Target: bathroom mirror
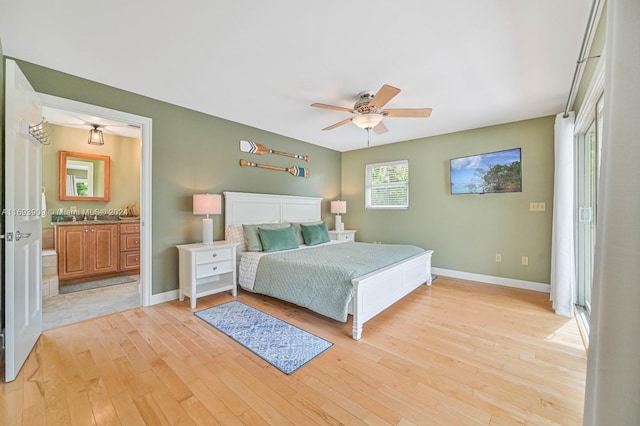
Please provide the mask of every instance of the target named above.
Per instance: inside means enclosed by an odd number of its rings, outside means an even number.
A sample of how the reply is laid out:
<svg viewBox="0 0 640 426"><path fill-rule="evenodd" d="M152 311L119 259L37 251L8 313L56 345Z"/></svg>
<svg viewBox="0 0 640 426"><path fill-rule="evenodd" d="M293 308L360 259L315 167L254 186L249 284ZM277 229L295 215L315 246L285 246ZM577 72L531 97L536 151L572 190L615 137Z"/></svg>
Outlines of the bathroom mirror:
<svg viewBox="0 0 640 426"><path fill-rule="evenodd" d="M63 201L109 201L110 183L110 157L108 156L66 151L59 151L59 199Z"/></svg>

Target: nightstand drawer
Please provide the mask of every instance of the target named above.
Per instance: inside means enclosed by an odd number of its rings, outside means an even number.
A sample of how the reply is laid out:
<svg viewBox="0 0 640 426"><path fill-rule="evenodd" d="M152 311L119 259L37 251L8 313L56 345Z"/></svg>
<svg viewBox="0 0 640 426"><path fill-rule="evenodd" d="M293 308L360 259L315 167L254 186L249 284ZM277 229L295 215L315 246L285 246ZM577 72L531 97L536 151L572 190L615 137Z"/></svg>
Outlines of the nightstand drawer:
<svg viewBox="0 0 640 426"><path fill-rule="evenodd" d="M232 255L232 250L228 249L214 249L210 250L204 251L196 253L196 265L218 261L224 260L231 259Z"/></svg>
<svg viewBox="0 0 640 426"><path fill-rule="evenodd" d="M354 237L353 233L340 233L338 234L337 234L335 239L338 241L352 241L354 240L353 236Z"/></svg>
<svg viewBox="0 0 640 426"><path fill-rule="evenodd" d="M230 259L225 261L219 261L202 264L196 266L196 279L227 273L232 272L232 263Z"/></svg>
<svg viewBox="0 0 640 426"><path fill-rule="evenodd" d="M335 231L329 231L329 235L332 240L338 241L342 242L355 241L355 235L356 231L354 230L349 230L337 231L333 230Z"/></svg>

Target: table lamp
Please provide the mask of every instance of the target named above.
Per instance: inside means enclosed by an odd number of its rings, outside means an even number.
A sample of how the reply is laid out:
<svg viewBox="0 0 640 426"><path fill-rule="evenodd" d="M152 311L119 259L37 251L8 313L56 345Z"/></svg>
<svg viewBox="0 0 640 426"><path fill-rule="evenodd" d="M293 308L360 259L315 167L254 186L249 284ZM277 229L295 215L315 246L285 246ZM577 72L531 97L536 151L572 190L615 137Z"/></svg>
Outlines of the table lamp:
<svg viewBox="0 0 640 426"><path fill-rule="evenodd" d="M335 223L335 230L340 231L344 230L344 226L342 222L340 214L346 213L346 201L336 200L338 201L331 201L331 213L336 214Z"/></svg>
<svg viewBox="0 0 640 426"><path fill-rule="evenodd" d="M217 194L206 194L193 194L193 211L194 215L206 215L206 218L203 218L202 235L202 242L205 244L213 244L213 220L209 218L209 214L221 214L221 195Z"/></svg>

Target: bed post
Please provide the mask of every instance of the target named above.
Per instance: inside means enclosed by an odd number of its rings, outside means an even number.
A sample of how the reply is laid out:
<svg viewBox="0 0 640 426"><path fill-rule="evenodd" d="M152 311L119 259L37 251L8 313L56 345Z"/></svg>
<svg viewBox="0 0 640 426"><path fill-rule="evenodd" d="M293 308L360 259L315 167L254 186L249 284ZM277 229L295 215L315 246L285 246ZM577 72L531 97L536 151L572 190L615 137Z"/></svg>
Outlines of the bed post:
<svg viewBox="0 0 640 426"><path fill-rule="evenodd" d="M430 287L432 285L433 277L431 270L431 260L433 252L433 250L427 250L428 254L429 252L427 267L427 274L428 272L427 279L425 283L425 284Z"/></svg>
<svg viewBox="0 0 640 426"><path fill-rule="evenodd" d="M353 309L353 315L352 336L354 340L358 340L361 338L363 329L363 324L361 320L362 316L362 296L359 290L359 285L354 282Z"/></svg>

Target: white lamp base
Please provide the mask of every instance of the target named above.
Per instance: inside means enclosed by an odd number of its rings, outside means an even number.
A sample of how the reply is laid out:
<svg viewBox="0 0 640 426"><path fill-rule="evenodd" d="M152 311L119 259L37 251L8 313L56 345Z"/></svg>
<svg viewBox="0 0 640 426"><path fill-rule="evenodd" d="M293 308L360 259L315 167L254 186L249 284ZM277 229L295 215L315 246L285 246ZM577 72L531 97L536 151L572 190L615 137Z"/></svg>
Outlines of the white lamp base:
<svg viewBox="0 0 640 426"><path fill-rule="evenodd" d="M335 229L336 231L340 231L344 230L344 229L340 215L336 215L335 222Z"/></svg>
<svg viewBox="0 0 640 426"><path fill-rule="evenodd" d="M204 218L202 222L203 222L202 227L202 242L205 244L212 244L213 242L213 219L209 218Z"/></svg>

